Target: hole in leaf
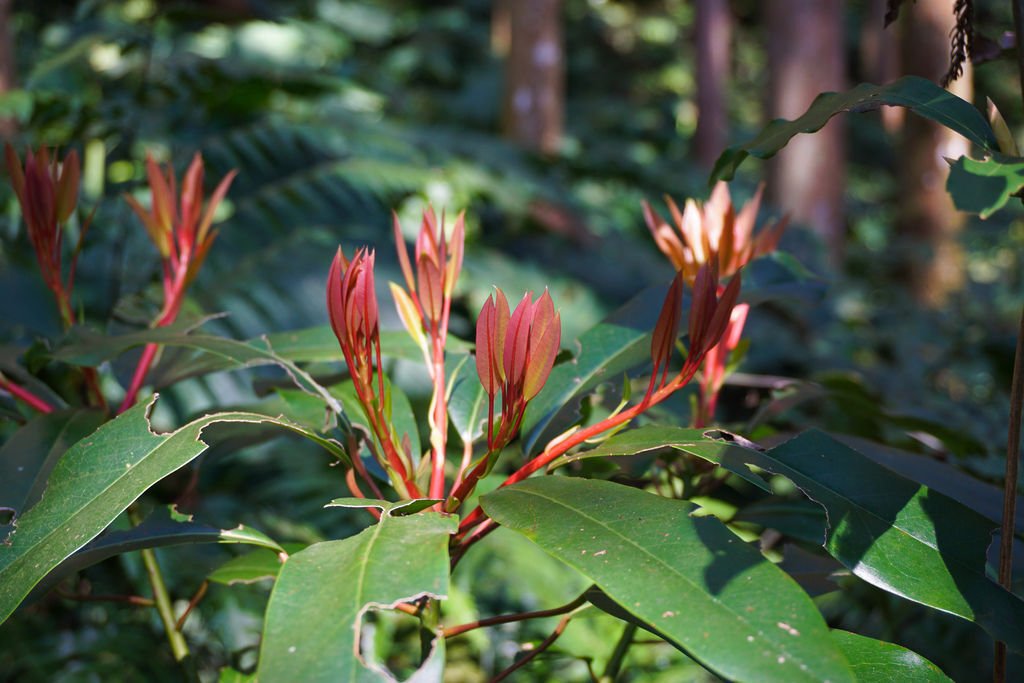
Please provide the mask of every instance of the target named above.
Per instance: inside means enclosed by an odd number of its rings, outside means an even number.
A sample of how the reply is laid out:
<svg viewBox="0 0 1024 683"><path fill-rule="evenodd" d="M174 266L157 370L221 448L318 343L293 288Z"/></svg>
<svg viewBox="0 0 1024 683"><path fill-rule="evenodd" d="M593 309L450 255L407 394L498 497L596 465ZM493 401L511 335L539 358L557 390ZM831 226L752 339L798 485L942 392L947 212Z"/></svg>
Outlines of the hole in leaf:
<svg viewBox="0 0 1024 683"><path fill-rule="evenodd" d="M16 513L15 509L7 507L0 507L0 526L5 526L13 523Z"/></svg>
<svg viewBox="0 0 1024 683"><path fill-rule="evenodd" d="M411 677L421 666L431 652L434 634L421 628L421 621L414 616L394 610L369 608L362 616L359 632L360 636L359 651L360 657L367 666L385 671L395 679L402 681Z"/></svg>

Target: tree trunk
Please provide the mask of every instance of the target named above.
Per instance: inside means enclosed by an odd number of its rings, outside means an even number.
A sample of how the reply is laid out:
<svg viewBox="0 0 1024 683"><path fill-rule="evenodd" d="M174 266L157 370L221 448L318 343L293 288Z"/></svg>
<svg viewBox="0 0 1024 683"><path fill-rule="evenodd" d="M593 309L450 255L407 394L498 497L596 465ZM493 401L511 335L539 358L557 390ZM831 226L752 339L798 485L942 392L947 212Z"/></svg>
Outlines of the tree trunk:
<svg viewBox="0 0 1024 683"><path fill-rule="evenodd" d="M908 116L905 123L900 157L899 184L898 248L905 266L904 276L915 298L925 305L938 306L945 302L949 294L961 288L964 280L963 256L958 237L965 223L965 216L955 209L945 189L949 168L944 158L957 158L970 151L967 140L946 128L917 116ZM949 66L950 31L954 25L953 0L919 0L913 4L905 5L900 15L903 61L906 72L939 81ZM962 77L949 87L953 93L969 101L972 96L972 74L969 62Z"/></svg>
<svg viewBox="0 0 1024 683"><path fill-rule="evenodd" d="M896 79L901 75L899 25L885 26L884 22L888 0L868 0L864 12L861 30L860 48L860 59L865 81L884 85ZM901 107L883 106L880 111L883 128L890 134L895 134L901 129L906 109Z"/></svg>
<svg viewBox="0 0 1024 683"><path fill-rule="evenodd" d="M564 95L564 64L561 23L561 0L516 0L508 4L510 31L509 55L506 64L503 110L503 127L505 136L530 149L548 154L557 152L563 129Z"/></svg>
<svg viewBox="0 0 1024 683"><path fill-rule="evenodd" d="M514 0L493 0L491 16L491 48L494 55L503 58L508 56L511 38L510 13L510 7Z"/></svg>
<svg viewBox="0 0 1024 683"><path fill-rule="evenodd" d="M769 112L772 117L795 118L803 113L820 92L841 90L846 86L842 0L773 0L764 4L767 14L770 83ZM841 265L845 236L844 194L845 190L845 158L844 121L836 117L816 134L796 136L775 158L769 167L769 191L773 201L790 214L796 223L808 226L820 236L834 266Z"/></svg>
<svg viewBox="0 0 1024 683"><path fill-rule="evenodd" d="M697 72L696 76L698 119L693 147L696 160L709 170L726 146L728 133L728 119L726 90L729 80L732 52L732 19L728 0L696 0L695 35Z"/></svg>
<svg viewBox="0 0 1024 683"><path fill-rule="evenodd" d="M0 0L0 94L4 94L15 88L15 70L14 39L10 24L12 0ZM0 117L0 139L11 140L17 129L16 119Z"/></svg>

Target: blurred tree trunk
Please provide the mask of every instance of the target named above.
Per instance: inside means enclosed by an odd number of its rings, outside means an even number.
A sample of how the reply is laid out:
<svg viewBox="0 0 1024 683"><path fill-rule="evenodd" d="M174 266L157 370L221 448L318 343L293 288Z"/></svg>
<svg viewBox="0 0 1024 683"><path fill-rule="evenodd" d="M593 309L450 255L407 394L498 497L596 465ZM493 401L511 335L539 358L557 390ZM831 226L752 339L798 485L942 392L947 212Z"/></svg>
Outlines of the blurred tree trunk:
<svg viewBox="0 0 1024 683"><path fill-rule="evenodd" d="M491 49L494 54L503 58L507 57L511 39L510 34L511 30L510 21L510 6L514 0L493 0L491 18Z"/></svg>
<svg viewBox="0 0 1024 683"><path fill-rule="evenodd" d="M699 163L706 168L710 169L727 144L728 120L726 95L730 72L732 52L732 18L728 0L696 0L695 34L697 72L696 77L698 118L694 142L694 154Z"/></svg>
<svg viewBox="0 0 1024 683"><path fill-rule="evenodd" d="M14 39L10 24L12 0L0 0L0 94L6 93L15 88L15 70ZM17 128L16 119L0 117L0 139L11 140Z"/></svg>
<svg viewBox="0 0 1024 683"><path fill-rule="evenodd" d="M961 288L964 280L963 253L958 239L965 223L965 215L956 211L945 189L948 167L945 158L956 158L970 151L967 140L946 128L917 116L908 116L905 122L899 160L899 186L898 247L905 269L903 274L915 298L922 303L931 306L941 305L951 293ZM902 56L905 72L939 81L949 66L950 32L954 24L953 0L920 0L904 6L900 18ZM953 93L969 101L972 97L972 71L968 62L963 76L949 87Z"/></svg>
<svg viewBox="0 0 1024 683"><path fill-rule="evenodd" d="M888 0L868 0L865 10L861 28L860 49L861 65L865 81L881 84L888 83L896 79L901 75L900 42L898 26L885 27L884 22ZM895 134L901 128L905 112L904 108L885 106L880 111L883 127L890 134Z"/></svg>
<svg viewBox="0 0 1024 683"><path fill-rule="evenodd" d="M564 95L564 66L561 19L561 0L515 0L506 4L509 17L509 49L506 63L503 108L503 128L505 136L530 149L546 153L553 153L557 150L563 129Z"/></svg>
<svg viewBox="0 0 1024 683"><path fill-rule="evenodd" d="M844 3L840 0L775 0L764 4L767 15L769 72L770 80L769 113L772 118L781 117L792 119L804 113L817 95L825 91L841 90L846 87L843 18ZM833 265L841 265L845 236L844 194L846 153L844 138L845 127L841 118L835 118L816 134L797 136L778 154L769 166L769 190L773 201L790 214L797 223L803 223L819 234L825 245Z"/></svg>

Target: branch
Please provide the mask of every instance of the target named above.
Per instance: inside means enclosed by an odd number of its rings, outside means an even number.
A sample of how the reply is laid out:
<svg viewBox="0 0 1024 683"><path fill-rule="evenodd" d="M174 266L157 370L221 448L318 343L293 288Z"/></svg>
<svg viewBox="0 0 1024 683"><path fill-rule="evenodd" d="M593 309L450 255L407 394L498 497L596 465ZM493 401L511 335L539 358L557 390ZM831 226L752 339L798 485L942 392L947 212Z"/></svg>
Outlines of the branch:
<svg viewBox="0 0 1024 683"><path fill-rule="evenodd" d="M513 673L527 664L551 646L562 634L575 614L571 613L564 616L550 635L535 648L518 661L500 673L492 679L492 683L499 683Z"/></svg>
<svg viewBox="0 0 1024 683"><path fill-rule="evenodd" d="M29 390L14 383L8 380L0 373L0 388L8 392L15 398L22 401L27 405L36 410L43 413L49 413L55 409L41 398L37 396Z"/></svg>
<svg viewBox="0 0 1024 683"><path fill-rule="evenodd" d="M538 618L556 616L570 612L583 605L587 601L584 593L565 605L551 609L495 616L464 624L445 628L442 633L445 638L453 637L478 628L486 627Z"/></svg>

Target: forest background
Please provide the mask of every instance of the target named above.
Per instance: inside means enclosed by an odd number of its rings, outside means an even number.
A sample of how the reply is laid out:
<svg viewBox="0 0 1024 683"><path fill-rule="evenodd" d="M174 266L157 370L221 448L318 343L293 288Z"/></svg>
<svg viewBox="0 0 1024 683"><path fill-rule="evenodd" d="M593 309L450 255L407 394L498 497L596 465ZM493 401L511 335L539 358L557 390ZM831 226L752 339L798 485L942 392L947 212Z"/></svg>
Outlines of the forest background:
<svg viewBox="0 0 1024 683"><path fill-rule="evenodd" d="M476 312L494 284L518 293L546 283L562 314L563 340L572 340L646 287L663 286L673 275L644 226L640 202L707 197L709 171L725 147L751 139L769 119L801 115L818 93L915 74L939 82L949 67L954 0L917 0L887 27L885 0L635 0L471 0L463 2L275 0L0 2L0 135L20 148L41 145L81 151L83 206L98 206L88 246L80 255L76 291L86 316L129 326L156 297L147 237L120 196L142 187L146 150L180 165L201 149L211 178L240 170L221 215L220 237L192 291L192 312L230 312L207 327L236 339L324 324L323 282L334 245L377 244L381 282L401 279L390 247L390 210L412 226L425 206L467 211L466 310ZM747 329L752 344L722 395L719 420L751 438L771 438L813 425L875 448L898 448L912 472L1000 486L1017 315L1023 295L1024 222L1015 202L987 221L955 211L945 189L947 161L971 151L965 139L924 119L886 108L833 119L819 134L797 138L772 161L745 163L731 187L739 205L765 181L768 215L792 218L781 246L808 270L792 294L753 309ZM148 619L101 604L83 612L62 611L58 603L3 626L3 649L23 656L0 661L0 678L72 680L85 668L99 678L174 680L159 629L136 628ZM297 457L307 446L275 441L204 466L200 511L213 520L251 519L274 536L305 542L345 535L354 522L319 507L336 493L314 458ZM831 623L913 648L958 680L969 680L990 656L990 642L976 629L864 585L819 603ZM12 348L61 330L8 185L1 183L0 205L0 341ZM976 56L949 88L984 110L984 95L995 102L1016 133L1024 117L1014 63L999 56L1011 21L1009 2L975 2ZM211 616L189 634L212 668L253 657L266 586L213 587L204 604ZM245 405L259 399L260 383L225 372L180 382L163 393L153 422L170 428L213 406ZM575 585L555 562L524 546L521 565L486 569L508 590L498 604L549 604ZM226 551L197 545L173 556L172 585L193 586ZM633 674L670 679L693 664L673 649L635 656ZM564 660L606 643L606 630L584 623L561 644ZM488 645L499 657L525 634L508 631ZM555 656L535 665L552 676L576 672ZM468 318L453 321L453 335L473 338ZM262 463L258 470L232 470L233 456ZM464 680L476 680L478 663L466 657ZM407 386L413 405L425 405L427 393ZM140 573L137 560L125 555L120 571ZM382 307L385 327L397 328L397 316ZM448 665L458 671L459 649L451 650Z"/></svg>

